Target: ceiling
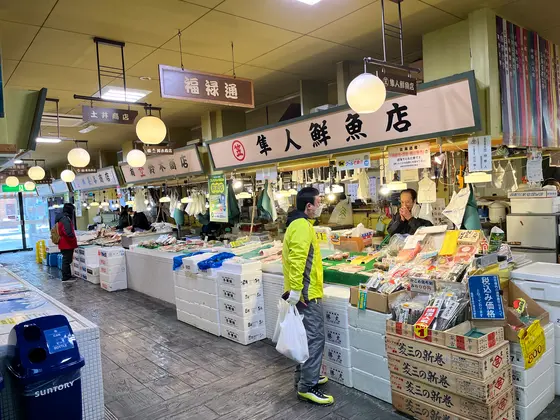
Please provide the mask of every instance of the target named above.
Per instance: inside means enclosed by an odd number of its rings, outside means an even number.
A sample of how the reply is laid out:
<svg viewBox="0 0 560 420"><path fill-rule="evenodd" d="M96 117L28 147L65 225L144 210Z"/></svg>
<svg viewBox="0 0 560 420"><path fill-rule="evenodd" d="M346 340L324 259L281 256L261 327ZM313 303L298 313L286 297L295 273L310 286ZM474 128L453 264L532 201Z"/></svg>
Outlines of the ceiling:
<svg viewBox="0 0 560 420"><path fill-rule="evenodd" d="M83 102L73 99L73 94L92 95L98 91L94 36L126 42L125 64L128 87L153 91L144 101L163 108L163 118L167 125L186 127L200 125L200 114L213 108L207 105L175 100L164 100L159 97L158 64L180 66L181 59L177 30L182 30L182 58L185 68L220 74L232 74L231 41L235 42L235 75L254 80L257 106L297 92L300 79L316 79L328 82L335 80L335 63L344 59L359 63L364 55L381 56L381 29L379 0L323 0L313 7L295 0L43 0L0 0L0 38L2 42L3 76L7 87L34 89L48 87L48 97L60 99L60 112L80 115ZM405 0L402 5L406 61L410 63L422 58L421 43L423 34L465 19L470 11L490 6L500 14L560 44L560 3L556 0ZM76 129L64 129L62 135L89 141L89 149L119 150L123 141L135 139L134 127L107 125L87 134L79 134ZM35 157L48 159L52 164L65 163L65 151L70 145L38 145ZM120 49L100 47L102 65L120 66ZM399 24L396 4L386 0L387 23ZM389 58L393 60L399 56L398 47L392 40L389 44ZM102 85L116 84L115 80L103 78ZM54 111L53 105L48 103L45 111Z"/></svg>

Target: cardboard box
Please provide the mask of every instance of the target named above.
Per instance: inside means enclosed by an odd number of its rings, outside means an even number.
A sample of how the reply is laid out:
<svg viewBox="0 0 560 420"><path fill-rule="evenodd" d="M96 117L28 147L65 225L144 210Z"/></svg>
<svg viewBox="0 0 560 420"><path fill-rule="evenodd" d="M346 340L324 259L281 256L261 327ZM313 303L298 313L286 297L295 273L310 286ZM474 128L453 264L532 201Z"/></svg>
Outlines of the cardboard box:
<svg viewBox="0 0 560 420"><path fill-rule="evenodd" d="M386 349L387 355L392 355L407 358L422 363L427 363L447 371L466 376L474 379L485 380L502 370L506 365L510 365L509 343L505 342L483 353L476 355L470 354L466 352L442 346L391 334L386 334Z"/></svg>
<svg viewBox="0 0 560 420"><path fill-rule="evenodd" d="M450 412L472 420L492 420L497 418L509 408L513 405L513 388L511 385L493 400L488 403L483 403L478 401L470 400L462 396L438 389L420 382L391 373L391 387L395 391L408 396L442 408Z"/></svg>
<svg viewBox="0 0 560 420"><path fill-rule="evenodd" d="M517 285L510 281L507 295L508 299L508 307L506 311L506 320L507 322L504 327L505 335L506 339L512 342L519 342L518 335L518 329L524 327L524 325L519 319L513 308L513 301L518 298L523 298L526 302L527 313L532 317L538 318L543 328L549 323L549 313L544 309L527 294L520 289ZM512 328L513 326L517 328Z"/></svg>
<svg viewBox="0 0 560 420"><path fill-rule="evenodd" d="M443 370L435 366L414 361L398 356L389 356L388 361L389 371L401 376L430 385L454 394L460 394L470 399L486 403L494 399L507 388L512 386L512 373L511 366L507 365L499 372L484 381L469 378L462 375Z"/></svg>
<svg viewBox="0 0 560 420"><path fill-rule="evenodd" d="M393 390L392 393L392 402L395 409L416 419L423 420L445 419L448 420L472 420L472 418L460 416L446 410L442 407L428 404L423 401L401 394ZM515 420L515 407L511 406L495 420Z"/></svg>
<svg viewBox="0 0 560 420"><path fill-rule="evenodd" d="M383 313L391 313L390 306L392 303L400 294L407 293L406 291L400 291L395 293L389 294L385 294L369 291L367 291L366 304L366 308L375 311ZM350 304L353 306L358 307L359 295L359 288L355 286L350 288Z"/></svg>

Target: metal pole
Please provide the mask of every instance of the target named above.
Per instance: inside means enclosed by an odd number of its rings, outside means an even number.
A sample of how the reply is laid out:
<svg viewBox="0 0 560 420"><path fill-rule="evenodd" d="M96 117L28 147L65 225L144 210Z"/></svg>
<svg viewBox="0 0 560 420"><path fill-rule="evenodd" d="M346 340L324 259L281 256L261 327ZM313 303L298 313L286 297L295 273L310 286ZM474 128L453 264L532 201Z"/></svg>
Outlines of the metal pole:
<svg viewBox="0 0 560 420"><path fill-rule="evenodd" d="M127 89L126 84L125 65L124 50L124 46L121 46L121 52L122 68L123 86L125 94L125 102L127 99ZM401 42L401 52L402 50L402 40ZM399 6L399 12L400 10L400 4Z"/></svg>
<svg viewBox="0 0 560 420"><path fill-rule="evenodd" d="M381 0L381 4L382 14L381 19L382 17L382 35L383 55L383 59L385 62L387 61L386 48L385 25L385 15L384 0Z"/></svg>
<svg viewBox="0 0 560 420"><path fill-rule="evenodd" d="M100 64L99 49L99 45L97 40L95 40L96 48L97 67L98 75L98 83L99 93L99 97L101 97L101 75Z"/></svg>
<svg viewBox="0 0 560 420"><path fill-rule="evenodd" d="M403 26L402 21L401 6L401 2L399 2L398 5L399 22L400 34L400 43L401 61L401 65L405 66L404 65L404 56L403 37Z"/></svg>

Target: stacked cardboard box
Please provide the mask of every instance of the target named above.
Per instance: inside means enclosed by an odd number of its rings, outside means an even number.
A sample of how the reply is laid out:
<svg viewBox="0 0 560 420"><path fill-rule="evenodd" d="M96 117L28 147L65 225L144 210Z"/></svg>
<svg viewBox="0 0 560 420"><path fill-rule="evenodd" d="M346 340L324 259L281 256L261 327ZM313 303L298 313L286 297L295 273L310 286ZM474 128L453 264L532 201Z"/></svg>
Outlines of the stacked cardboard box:
<svg viewBox="0 0 560 420"><path fill-rule="evenodd" d="M503 328L477 328L485 334L478 338L467 337L464 335L474 327L469 321L445 332L433 331L424 339L417 338L411 325L387 321L386 347L389 363L393 404L396 409L419 419L446 418L476 420L515 419L509 345L505 340Z"/></svg>
<svg viewBox="0 0 560 420"><path fill-rule="evenodd" d="M349 387L353 387L350 350L350 336L348 320L348 304L350 293L348 287L334 286L324 286L323 301L324 320L325 330L325 347L322 365L322 374L327 376L332 380Z"/></svg>
<svg viewBox="0 0 560 420"><path fill-rule="evenodd" d="M125 250L121 247L107 247L98 250L99 260L99 265L100 287L107 291L113 291L127 289L127 275L125 255Z"/></svg>
<svg viewBox="0 0 560 420"><path fill-rule="evenodd" d="M74 276L88 281L94 284L100 284L99 271L99 260L98 251L102 248L99 246L79 246L74 252L73 264Z"/></svg>
<svg viewBox="0 0 560 420"><path fill-rule="evenodd" d="M237 258L224 261L222 268L217 271L219 294L220 320L222 324L221 335L233 341L246 345L266 338L266 332L261 263L260 261L250 261Z"/></svg>

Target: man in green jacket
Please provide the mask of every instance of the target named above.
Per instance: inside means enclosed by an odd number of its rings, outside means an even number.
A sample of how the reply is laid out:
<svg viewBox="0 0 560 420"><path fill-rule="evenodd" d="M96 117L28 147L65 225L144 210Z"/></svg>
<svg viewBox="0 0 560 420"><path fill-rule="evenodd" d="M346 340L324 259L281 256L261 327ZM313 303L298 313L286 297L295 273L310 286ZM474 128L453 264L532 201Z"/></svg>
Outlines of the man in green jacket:
<svg viewBox="0 0 560 420"><path fill-rule="evenodd" d="M306 331L309 351L309 359L304 363L296 367L295 381L299 398L311 402L322 405L330 405L334 403L333 397L322 392L318 387L329 381L326 377L320 376L321 364L325 341L323 310L322 304L323 290L323 271L322 260L319 246L313 226L314 219L318 218L322 211L321 200L318 189L307 187L300 190L296 199L296 209L288 215L287 223L288 227L284 238L282 255L283 259L284 291L289 293L287 302L292 305L297 305L299 311L303 318L303 323Z"/></svg>

